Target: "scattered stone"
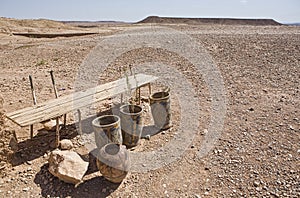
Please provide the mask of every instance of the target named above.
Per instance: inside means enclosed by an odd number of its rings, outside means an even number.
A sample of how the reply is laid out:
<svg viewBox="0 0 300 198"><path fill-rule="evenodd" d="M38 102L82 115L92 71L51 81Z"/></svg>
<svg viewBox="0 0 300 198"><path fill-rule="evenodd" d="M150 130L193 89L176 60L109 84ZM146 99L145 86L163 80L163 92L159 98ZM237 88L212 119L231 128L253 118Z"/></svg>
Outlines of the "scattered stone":
<svg viewBox="0 0 300 198"><path fill-rule="evenodd" d="M260 183L259 181L254 181L254 183L253 183L255 187L257 187L261 184Z"/></svg>
<svg viewBox="0 0 300 198"><path fill-rule="evenodd" d="M288 127L292 130L294 130L294 127L291 125Z"/></svg>
<svg viewBox="0 0 300 198"><path fill-rule="evenodd" d="M63 150L69 150L73 148L73 143L70 141L72 140L64 139L60 141L60 148Z"/></svg>
<svg viewBox="0 0 300 198"><path fill-rule="evenodd" d="M146 135L145 138L145 139L150 140L151 136L150 135Z"/></svg>
<svg viewBox="0 0 300 198"><path fill-rule="evenodd" d="M206 130L205 128L204 131L200 134L202 135L206 135L208 132L207 128Z"/></svg>
<svg viewBox="0 0 300 198"><path fill-rule="evenodd" d="M256 187L256 191L260 192L262 189L261 187Z"/></svg>
<svg viewBox="0 0 300 198"><path fill-rule="evenodd" d="M194 194L194 197L197 198L201 198L201 196L197 194Z"/></svg>
<svg viewBox="0 0 300 198"><path fill-rule="evenodd" d="M32 162L30 161L26 161L26 164L31 165L32 165Z"/></svg>
<svg viewBox="0 0 300 198"><path fill-rule="evenodd" d="M22 191L26 192L31 188L27 187L22 189L24 190Z"/></svg>
<svg viewBox="0 0 300 198"><path fill-rule="evenodd" d="M49 165L49 172L60 179L61 180L68 183L76 184L82 181L82 179L84 175L88 168L89 163L84 161L76 152L66 150L66 151L55 150L50 153L49 161L48 159Z"/></svg>

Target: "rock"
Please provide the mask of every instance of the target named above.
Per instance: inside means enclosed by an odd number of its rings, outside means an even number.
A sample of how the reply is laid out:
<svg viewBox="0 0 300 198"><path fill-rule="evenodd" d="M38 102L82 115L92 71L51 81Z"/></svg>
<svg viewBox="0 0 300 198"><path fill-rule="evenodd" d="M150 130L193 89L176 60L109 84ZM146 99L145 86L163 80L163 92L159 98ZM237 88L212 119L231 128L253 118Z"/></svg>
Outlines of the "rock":
<svg viewBox="0 0 300 198"><path fill-rule="evenodd" d="M150 135L146 135L145 138L145 139L150 140L151 136Z"/></svg>
<svg viewBox="0 0 300 198"><path fill-rule="evenodd" d="M12 150L12 151L16 152L18 149L18 143L16 135L14 130L11 135L9 145Z"/></svg>
<svg viewBox="0 0 300 198"><path fill-rule="evenodd" d="M207 128L206 130L205 128L201 134L202 135L206 135L208 132Z"/></svg>
<svg viewBox="0 0 300 198"><path fill-rule="evenodd" d="M29 187L27 187L22 189L24 190L22 191L27 192L29 189Z"/></svg>
<svg viewBox="0 0 300 198"><path fill-rule="evenodd" d="M89 163L84 161L76 152L70 151L65 151L55 150L50 153L49 161L48 159L49 165L49 172L60 179L61 180L68 183L76 184L82 181L82 179L88 168Z"/></svg>
<svg viewBox="0 0 300 198"><path fill-rule="evenodd" d="M64 139L60 141L60 148L63 150L69 150L73 148L73 144L70 140L66 139Z"/></svg>
<svg viewBox="0 0 300 198"><path fill-rule="evenodd" d="M260 184L260 182L258 181L254 181L253 183L255 187L258 187Z"/></svg>
<svg viewBox="0 0 300 198"><path fill-rule="evenodd" d="M44 129L48 131L55 131L56 129L56 120L48 120L50 121L43 122ZM59 125L60 125L64 124L60 121L59 120Z"/></svg>

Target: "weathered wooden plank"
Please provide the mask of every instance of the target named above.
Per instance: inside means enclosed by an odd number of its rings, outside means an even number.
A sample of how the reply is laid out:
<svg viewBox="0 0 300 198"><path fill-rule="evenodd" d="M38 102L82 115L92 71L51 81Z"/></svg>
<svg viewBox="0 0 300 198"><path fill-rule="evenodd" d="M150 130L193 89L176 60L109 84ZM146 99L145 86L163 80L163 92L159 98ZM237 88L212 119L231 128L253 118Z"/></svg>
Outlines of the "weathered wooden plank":
<svg viewBox="0 0 300 198"><path fill-rule="evenodd" d="M138 74L135 76L129 76L128 81L124 78L115 81L100 85L94 88L91 88L85 91L81 91L65 96L54 99L44 102L32 107L29 107L7 114L7 117L13 121L21 126L25 126L37 123L60 116L67 113L81 108L90 105L94 103L117 95L126 92L128 89L128 83L131 90L136 88L147 84L157 79L157 77L149 75L142 74Z"/></svg>

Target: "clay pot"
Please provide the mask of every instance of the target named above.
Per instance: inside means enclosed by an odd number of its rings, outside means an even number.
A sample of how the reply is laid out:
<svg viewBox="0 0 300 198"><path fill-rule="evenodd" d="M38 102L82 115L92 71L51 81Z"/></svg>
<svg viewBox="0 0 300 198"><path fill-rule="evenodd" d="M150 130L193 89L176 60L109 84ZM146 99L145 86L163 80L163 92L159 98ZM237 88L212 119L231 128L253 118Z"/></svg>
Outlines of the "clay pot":
<svg viewBox="0 0 300 198"><path fill-rule="evenodd" d="M109 143L100 149L97 158L96 163L99 170L105 179L106 179L111 182L116 183L121 183L122 181L126 176L129 170L130 166L129 153L124 145L115 144L113 143Z"/></svg>
<svg viewBox="0 0 300 198"><path fill-rule="evenodd" d="M112 142L118 144L122 144L123 138L122 140L122 136L120 124L120 117L115 115L106 115L95 118L92 122L92 124L94 131L95 137L95 141L98 148L102 148L105 145Z"/></svg>
<svg viewBox="0 0 300 198"><path fill-rule="evenodd" d="M120 107L120 109L121 127L123 140L123 144L127 146L128 147L133 147L137 145L141 137L142 132L143 128L143 122L142 115L143 109L141 106L137 105L124 105Z"/></svg>
<svg viewBox="0 0 300 198"><path fill-rule="evenodd" d="M150 103L151 111L154 122L155 125L158 129L163 130L170 128L172 124L171 123L171 114L170 101L170 97L169 92L155 92L157 93L153 93L150 97Z"/></svg>

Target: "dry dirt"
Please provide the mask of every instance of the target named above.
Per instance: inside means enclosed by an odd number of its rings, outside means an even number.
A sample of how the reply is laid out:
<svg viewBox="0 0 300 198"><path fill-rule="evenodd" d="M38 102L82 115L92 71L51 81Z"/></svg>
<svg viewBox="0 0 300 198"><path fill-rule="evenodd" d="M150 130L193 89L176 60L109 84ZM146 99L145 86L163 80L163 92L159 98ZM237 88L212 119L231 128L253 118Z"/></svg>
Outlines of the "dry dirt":
<svg viewBox="0 0 300 198"><path fill-rule="evenodd" d="M225 84L227 99L227 111L223 131L214 148L205 157L198 159L197 154L208 126L211 114L211 102L210 95L202 75L194 73L193 65L175 54L159 49L145 47L128 52L117 59L99 78L108 82L119 77L120 68L130 65L136 67L145 62L155 60L169 65L182 73L194 87L200 107L199 121L200 125L193 142L177 161L155 170L142 173L130 173L120 185L113 184L104 180L92 162L82 184L76 187L65 183L52 176L48 171L47 154L52 150L51 145L54 140L54 133L43 131L41 125L35 125L35 137L30 140L28 127L22 128L1 116L1 148L0 197L183 197L300 197L300 115L299 111L300 101L300 27L276 26L200 25L179 25L173 24L168 26L191 36L205 48L213 58L221 73ZM53 22L55 27L45 25L48 21L42 21L42 25L21 25L16 20L12 24L1 18L1 24L0 43L0 87L4 113L9 112L32 105L31 93L27 76L32 74L36 90L38 103L54 98L49 71L54 70L60 96L73 92L77 72L82 62L99 41L115 33L137 26L153 26L153 24L133 25L112 25L81 29ZM180 121L176 98L172 98L174 102L172 108L174 126L165 132L154 135L150 140L142 139L141 144L134 152L149 151L160 147L173 139ZM106 34L84 36L48 38L30 38L11 35L11 32L48 32L63 33L75 30L81 32L106 32ZM72 114L68 119L68 126L62 130L62 138L71 139L75 145L74 150L80 153L85 160L93 161L93 157L87 153L81 139L77 134ZM17 146L9 142L14 130L18 140L18 149L13 156L8 155ZM99 105L103 112L108 109L110 100ZM154 85L154 90L159 86Z"/></svg>

